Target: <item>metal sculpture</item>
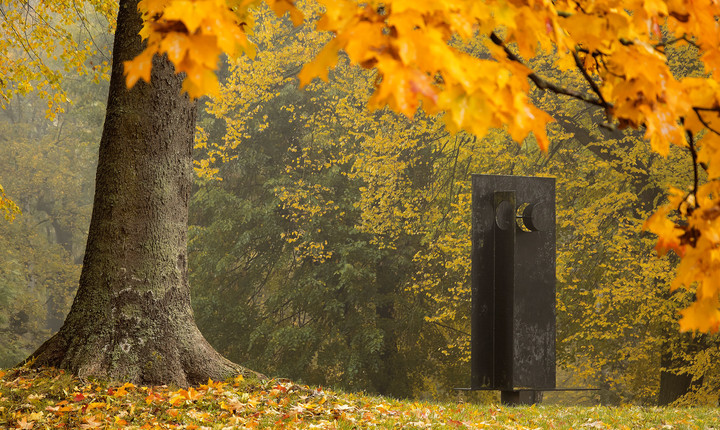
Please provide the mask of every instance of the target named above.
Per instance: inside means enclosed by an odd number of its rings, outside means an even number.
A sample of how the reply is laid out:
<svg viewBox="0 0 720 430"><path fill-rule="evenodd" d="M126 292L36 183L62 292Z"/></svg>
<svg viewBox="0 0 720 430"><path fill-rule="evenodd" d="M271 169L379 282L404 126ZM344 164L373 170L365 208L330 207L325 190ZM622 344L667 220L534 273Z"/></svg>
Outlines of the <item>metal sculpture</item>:
<svg viewBox="0 0 720 430"><path fill-rule="evenodd" d="M472 244L472 321L471 390L501 390L501 401L507 404L536 403L543 391L555 390L555 179L513 176L473 175Z"/></svg>

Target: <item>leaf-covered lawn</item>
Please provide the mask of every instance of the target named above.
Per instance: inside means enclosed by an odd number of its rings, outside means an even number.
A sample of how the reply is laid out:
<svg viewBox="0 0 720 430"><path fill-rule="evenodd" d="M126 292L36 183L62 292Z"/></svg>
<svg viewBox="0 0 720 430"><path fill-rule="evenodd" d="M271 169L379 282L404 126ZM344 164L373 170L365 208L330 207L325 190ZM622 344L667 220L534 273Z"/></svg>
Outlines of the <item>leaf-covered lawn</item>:
<svg viewBox="0 0 720 430"><path fill-rule="evenodd" d="M716 408L697 408L691 409L533 406L512 408L489 405L423 403L356 394L338 393L323 389L297 385L287 380L246 380L241 377L223 382L210 382L187 390L165 387L137 387L131 384L109 385L92 381L81 381L63 372L52 369L39 370L18 369L0 372L0 428L41 429L69 428L212 429L255 428L314 428L345 429L374 427L381 428L403 428L576 429L707 429L720 428L720 410Z"/></svg>

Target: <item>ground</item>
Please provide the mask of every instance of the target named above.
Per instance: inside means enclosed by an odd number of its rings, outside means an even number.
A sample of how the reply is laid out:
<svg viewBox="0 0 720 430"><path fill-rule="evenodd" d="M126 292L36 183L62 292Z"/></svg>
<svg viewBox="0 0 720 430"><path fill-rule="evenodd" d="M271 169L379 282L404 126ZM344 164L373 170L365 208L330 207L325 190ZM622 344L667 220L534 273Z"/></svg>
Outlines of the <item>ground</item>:
<svg viewBox="0 0 720 430"><path fill-rule="evenodd" d="M590 429L711 429L720 424L720 408L655 408L627 407L572 407L552 405L509 407L487 404L419 402L337 392L323 388L300 385L284 379L248 380L241 376L221 382L211 381L196 387L185 389L164 386L156 387L139 387L132 384L112 385L90 380L82 381L60 370L19 368L0 372L0 428L41 429L48 428L223 429L246 428L326 428L330 429L387 428Z"/></svg>

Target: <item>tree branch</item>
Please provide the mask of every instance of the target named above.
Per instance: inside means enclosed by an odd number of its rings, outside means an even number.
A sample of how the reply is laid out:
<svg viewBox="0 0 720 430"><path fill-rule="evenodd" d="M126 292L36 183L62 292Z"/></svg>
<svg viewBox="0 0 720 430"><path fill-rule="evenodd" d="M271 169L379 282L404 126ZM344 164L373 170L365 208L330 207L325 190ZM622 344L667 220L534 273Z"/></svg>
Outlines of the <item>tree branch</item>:
<svg viewBox="0 0 720 430"><path fill-rule="evenodd" d="M677 43L683 41L699 49L699 45L692 40L687 37L687 34L683 34L683 35L677 38L669 40L665 42L660 42L652 46L657 50L658 50L663 47Z"/></svg>
<svg viewBox="0 0 720 430"><path fill-rule="evenodd" d="M699 207L697 196L698 186L699 182L698 167L698 155L695 146L693 133L686 129L687 138L688 136L689 150L691 155L693 167L694 178L693 187L690 195L692 195L694 199L692 210ZM689 207L688 211L688 215L690 214L691 210ZM685 200L687 200L687 196Z"/></svg>
<svg viewBox="0 0 720 430"><path fill-rule="evenodd" d="M716 134L720 135L720 131L711 127L711 125L704 119L700 113L700 112L704 111L715 112L720 112L720 108L711 108L693 107L693 110L696 114L701 123L710 131Z"/></svg>
<svg viewBox="0 0 720 430"><path fill-rule="evenodd" d="M559 86L553 83L533 72L528 75L528 77L540 90L549 90L557 94L565 95L606 109L612 106L600 98L599 100L588 96L580 92ZM490 36L491 41L498 46L502 47L509 60L525 65L520 57L513 53L504 43L495 32L492 32Z"/></svg>
<svg viewBox="0 0 720 430"><path fill-rule="evenodd" d="M606 101L601 93L600 89L597 84L588 73L581 60L579 56L577 51L573 51L573 57L575 61L576 65L581 72L583 76L599 99L604 104L606 108L611 105Z"/></svg>

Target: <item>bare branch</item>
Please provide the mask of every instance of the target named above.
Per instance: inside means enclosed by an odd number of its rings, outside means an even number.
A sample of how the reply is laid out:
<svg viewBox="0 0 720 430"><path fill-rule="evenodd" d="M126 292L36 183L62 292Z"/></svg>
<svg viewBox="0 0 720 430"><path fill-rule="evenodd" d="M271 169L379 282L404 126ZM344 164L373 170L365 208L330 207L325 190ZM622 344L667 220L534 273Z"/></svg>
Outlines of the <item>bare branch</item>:
<svg viewBox="0 0 720 430"><path fill-rule="evenodd" d="M693 110L696 114L700 122L710 131L716 134L720 135L720 131L712 127L702 116L700 112L704 111L709 112L720 112L720 108L711 108L693 107Z"/></svg>
<svg viewBox="0 0 720 430"><path fill-rule="evenodd" d="M690 211L699 207L699 203L697 198L697 194L699 182L698 165L698 156L692 132L688 130L686 132L688 140L689 145L689 149L691 156L693 167L694 178L693 187L690 195L692 195L694 200L692 208L688 208L688 215ZM687 198L683 201L687 201Z"/></svg>
<svg viewBox="0 0 720 430"><path fill-rule="evenodd" d="M582 62L577 51L572 52L576 65L581 72L583 76L590 86L594 92L605 106L611 106L604 98L596 82L592 78L587 71Z"/></svg>

